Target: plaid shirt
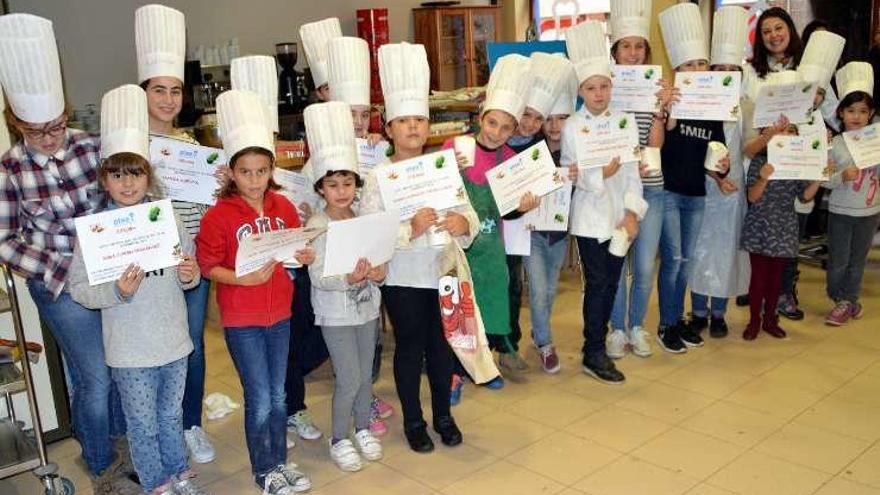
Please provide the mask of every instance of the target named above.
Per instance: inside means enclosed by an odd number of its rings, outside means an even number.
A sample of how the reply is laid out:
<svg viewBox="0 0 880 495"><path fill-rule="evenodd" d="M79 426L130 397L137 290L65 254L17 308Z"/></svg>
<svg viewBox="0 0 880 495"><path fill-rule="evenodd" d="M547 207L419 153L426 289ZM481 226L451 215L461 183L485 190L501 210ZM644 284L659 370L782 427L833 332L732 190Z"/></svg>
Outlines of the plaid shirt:
<svg viewBox="0 0 880 495"><path fill-rule="evenodd" d="M76 240L74 217L92 213L99 199L97 172L99 160L99 143L97 138L80 131L67 129L66 142L54 156L47 156L27 148L22 141L5 153L0 162L0 260L29 278L42 281L56 297L63 291Z"/></svg>

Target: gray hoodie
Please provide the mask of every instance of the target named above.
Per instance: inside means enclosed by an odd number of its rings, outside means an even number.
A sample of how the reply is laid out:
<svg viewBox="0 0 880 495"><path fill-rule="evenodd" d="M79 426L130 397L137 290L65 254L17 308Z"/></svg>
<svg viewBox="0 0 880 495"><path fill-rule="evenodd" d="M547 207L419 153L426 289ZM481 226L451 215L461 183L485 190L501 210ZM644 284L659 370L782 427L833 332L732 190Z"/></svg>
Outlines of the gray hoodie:
<svg viewBox="0 0 880 495"><path fill-rule="evenodd" d="M858 217L866 217L880 213L880 182L878 182L878 173L880 173L880 165L875 165L861 170L859 177L853 181L843 181L841 173L844 169L855 165L842 135L833 138L830 156L837 170L823 186L831 190L829 201L829 212L837 214Z"/></svg>

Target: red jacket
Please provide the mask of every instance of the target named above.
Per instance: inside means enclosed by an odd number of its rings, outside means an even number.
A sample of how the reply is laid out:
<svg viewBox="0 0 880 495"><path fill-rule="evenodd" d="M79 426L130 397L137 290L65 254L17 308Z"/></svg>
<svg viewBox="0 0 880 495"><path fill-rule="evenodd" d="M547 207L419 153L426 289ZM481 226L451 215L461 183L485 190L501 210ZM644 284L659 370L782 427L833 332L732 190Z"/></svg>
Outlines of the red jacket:
<svg viewBox="0 0 880 495"><path fill-rule="evenodd" d="M227 198L220 198L215 205L208 209L201 223L200 231L196 239L198 263L203 274L208 275L213 268L217 266L234 270L239 240L258 232L300 227L300 220L294 206L284 197L268 190L264 196L263 217L259 219L259 214L238 195ZM293 283L283 266L279 262L271 279L262 285L252 286L217 284L217 299L222 321L224 327L270 326L291 316L291 304L293 296Z"/></svg>

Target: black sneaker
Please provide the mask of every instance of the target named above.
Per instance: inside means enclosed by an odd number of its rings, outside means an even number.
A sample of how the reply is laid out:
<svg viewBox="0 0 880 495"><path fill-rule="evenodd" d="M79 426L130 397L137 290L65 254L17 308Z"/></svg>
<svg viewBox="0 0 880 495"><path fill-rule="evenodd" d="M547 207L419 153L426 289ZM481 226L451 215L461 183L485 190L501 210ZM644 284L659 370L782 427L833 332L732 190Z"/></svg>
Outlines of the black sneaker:
<svg viewBox="0 0 880 495"><path fill-rule="evenodd" d="M434 429L441 437L441 442L447 446L454 446L462 443L462 435L454 420L451 416L438 417L434 422Z"/></svg>
<svg viewBox="0 0 880 495"><path fill-rule="evenodd" d="M698 330L688 322L682 320L677 324L680 329L680 340L688 347L700 347L704 345L704 342Z"/></svg>
<svg viewBox="0 0 880 495"><path fill-rule="evenodd" d="M727 336L728 332L728 327L723 317L721 318L711 318L709 326L709 333L712 338L723 338Z"/></svg>
<svg viewBox="0 0 880 495"><path fill-rule="evenodd" d="M700 317L695 315L691 313L689 322L687 324L691 330L700 333L704 330L708 328L709 322L709 317Z"/></svg>
<svg viewBox="0 0 880 495"><path fill-rule="evenodd" d="M657 335L657 341L664 350L671 353L682 353L686 352L686 347L680 336L680 328L677 324L667 327L659 327Z"/></svg>
<svg viewBox="0 0 880 495"><path fill-rule="evenodd" d="M601 382L608 384L623 384L625 381L625 377L615 366L612 360L603 354L594 358L584 357L582 363L583 372L591 376Z"/></svg>
<svg viewBox="0 0 880 495"><path fill-rule="evenodd" d="M425 453L430 452L434 450L434 444L427 432L426 424L422 423L417 426L409 427L405 427L404 433L410 447L414 452Z"/></svg>
<svg viewBox="0 0 880 495"><path fill-rule="evenodd" d="M736 305L739 307L749 306L749 295L747 294L743 294L745 295L740 295L736 297Z"/></svg>
<svg viewBox="0 0 880 495"><path fill-rule="evenodd" d="M779 300L777 310L778 314L788 319L797 321L803 319L805 315L803 311L798 308L796 297L792 295L782 295Z"/></svg>

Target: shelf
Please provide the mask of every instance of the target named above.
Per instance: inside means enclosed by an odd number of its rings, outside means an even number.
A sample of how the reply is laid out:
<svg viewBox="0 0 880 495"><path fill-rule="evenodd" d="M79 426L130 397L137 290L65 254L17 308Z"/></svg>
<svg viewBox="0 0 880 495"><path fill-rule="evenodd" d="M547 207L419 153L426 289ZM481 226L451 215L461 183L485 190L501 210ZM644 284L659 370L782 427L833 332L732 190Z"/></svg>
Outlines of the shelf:
<svg viewBox="0 0 880 495"><path fill-rule="evenodd" d="M22 430L20 424L14 424L8 419L0 420L0 479L31 470L40 465L40 461L34 439Z"/></svg>

